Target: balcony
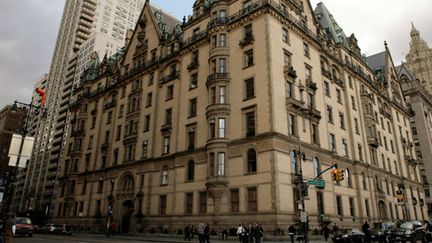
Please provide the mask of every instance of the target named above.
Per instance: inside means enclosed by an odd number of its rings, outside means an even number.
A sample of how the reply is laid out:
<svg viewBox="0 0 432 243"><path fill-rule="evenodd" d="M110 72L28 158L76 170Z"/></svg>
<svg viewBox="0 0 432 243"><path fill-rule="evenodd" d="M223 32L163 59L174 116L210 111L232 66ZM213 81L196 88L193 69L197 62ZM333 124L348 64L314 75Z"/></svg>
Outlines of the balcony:
<svg viewBox="0 0 432 243"><path fill-rule="evenodd" d="M251 33L247 33L242 40L239 41L239 44L242 48L248 45L253 44L254 40L254 35Z"/></svg>
<svg viewBox="0 0 432 243"><path fill-rule="evenodd" d="M407 164L412 166L416 166L417 165L417 161L409 155L405 155L404 157Z"/></svg>
<svg viewBox="0 0 432 243"><path fill-rule="evenodd" d="M321 113L320 111L314 108L304 108L303 111L304 114L311 119L315 120L319 120L318 121L322 118Z"/></svg>
<svg viewBox="0 0 432 243"><path fill-rule="evenodd" d="M168 82L173 80L179 78L180 74L180 72L178 71L174 71L172 72L168 75L163 77L159 80L159 84L161 85Z"/></svg>
<svg viewBox="0 0 432 243"><path fill-rule="evenodd" d="M206 85L209 86L211 83L219 81L223 81L228 82L230 78L229 77L229 73L215 73L208 76Z"/></svg>
<svg viewBox="0 0 432 243"><path fill-rule="evenodd" d="M322 75L327 78L329 79L333 79L332 78L331 72L323 68L320 70L322 71Z"/></svg>
<svg viewBox="0 0 432 243"><path fill-rule="evenodd" d="M286 99L286 103L287 107L288 107L298 110L302 110L304 106L304 101L300 101L296 99L293 97L287 97Z"/></svg>
<svg viewBox="0 0 432 243"><path fill-rule="evenodd" d="M188 70L191 71L197 69L199 67L199 63L198 60L193 60L187 67Z"/></svg>
<svg viewBox="0 0 432 243"><path fill-rule="evenodd" d="M109 102L104 105L104 110L107 110L112 108L116 106L116 102L117 101L113 100Z"/></svg>
<svg viewBox="0 0 432 243"><path fill-rule="evenodd" d="M161 134L167 135L165 134L170 134L172 130L172 123L169 123L162 125L160 131L163 133Z"/></svg>
<svg viewBox="0 0 432 243"><path fill-rule="evenodd" d="M213 29L215 27L219 26L223 26L227 24L228 23L228 19L225 17L218 17L220 18L215 18L211 20L208 24L208 30Z"/></svg>
<svg viewBox="0 0 432 243"><path fill-rule="evenodd" d="M294 79L297 77L296 71L295 71L294 67L293 67L289 65L285 65L284 68L284 73L288 76Z"/></svg>
<svg viewBox="0 0 432 243"><path fill-rule="evenodd" d="M379 146L379 142L377 137L375 137L377 136L367 135L367 141L370 146L376 148Z"/></svg>
<svg viewBox="0 0 432 243"><path fill-rule="evenodd" d="M308 78L304 81L306 82L306 87L312 90L316 91L317 89L317 83L313 82L314 81L310 78Z"/></svg>
<svg viewBox="0 0 432 243"><path fill-rule="evenodd" d="M105 142L100 145L100 149L103 151L106 151L108 149L109 145L109 144L107 141Z"/></svg>
<svg viewBox="0 0 432 243"><path fill-rule="evenodd" d="M217 114L221 115L221 114L225 115L229 115L230 111L230 105L228 104L214 104L207 106L206 111L206 116L208 119L217 115Z"/></svg>

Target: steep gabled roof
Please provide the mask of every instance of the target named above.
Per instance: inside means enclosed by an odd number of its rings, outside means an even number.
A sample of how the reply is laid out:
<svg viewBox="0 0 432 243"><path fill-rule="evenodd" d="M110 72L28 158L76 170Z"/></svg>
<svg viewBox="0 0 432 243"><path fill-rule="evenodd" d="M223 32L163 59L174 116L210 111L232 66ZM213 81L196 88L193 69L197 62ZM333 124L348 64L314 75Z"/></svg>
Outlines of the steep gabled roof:
<svg viewBox="0 0 432 243"><path fill-rule="evenodd" d="M348 41L346 35L343 30L338 24L331 13L330 12L322 2L321 2L317 4L317 6L314 11L315 17L317 21L322 28L329 37L335 41L335 43L340 43L342 44L349 49L349 46Z"/></svg>

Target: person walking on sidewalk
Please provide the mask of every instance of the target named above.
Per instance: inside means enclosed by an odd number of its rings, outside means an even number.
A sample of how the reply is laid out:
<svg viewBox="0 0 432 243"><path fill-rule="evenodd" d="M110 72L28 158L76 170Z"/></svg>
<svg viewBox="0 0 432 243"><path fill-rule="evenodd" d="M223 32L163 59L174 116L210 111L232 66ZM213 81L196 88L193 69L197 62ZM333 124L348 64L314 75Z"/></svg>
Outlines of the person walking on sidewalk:
<svg viewBox="0 0 432 243"><path fill-rule="evenodd" d="M191 241L190 232L190 228L188 224L186 227L185 225L184 232L184 240L187 241Z"/></svg>
<svg viewBox="0 0 432 243"><path fill-rule="evenodd" d="M263 233L263 229L261 225L257 222L256 222L253 232L253 236L255 239L255 243L261 243L262 241Z"/></svg>
<svg viewBox="0 0 432 243"><path fill-rule="evenodd" d="M239 226L236 233L237 234L239 238L239 242L243 242L243 237L245 234L245 230L242 224L239 224Z"/></svg>
<svg viewBox="0 0 432 243"><path fill-rule="evenodd" d="M204 223L202 222L204 221L200 221L198 225L198 237L199 243L205 243L204 233L205 227Z"/></svg>
<svg viewBox="0 0 432 243"><path fill-rule="evenodd" d="M291 243L294 243L295 241L295 239L296 229L294 225L292 225L288 228L288 232L291 240Z"/></svg>
<svg viewBox="0 0 432 243"><path fill-rule="evenodd" d="M204 232L204 239L205 243L210 243L210 234L209 223L207 222L205 223Z"/></svg>
<svg viewBox="0 0 432 243"><path fill-rule="evenodd" d="M328 225L326 225L323 230L324 237L326 242L327 242L329 237L330 232L330 228L329 230Z"/></svg>

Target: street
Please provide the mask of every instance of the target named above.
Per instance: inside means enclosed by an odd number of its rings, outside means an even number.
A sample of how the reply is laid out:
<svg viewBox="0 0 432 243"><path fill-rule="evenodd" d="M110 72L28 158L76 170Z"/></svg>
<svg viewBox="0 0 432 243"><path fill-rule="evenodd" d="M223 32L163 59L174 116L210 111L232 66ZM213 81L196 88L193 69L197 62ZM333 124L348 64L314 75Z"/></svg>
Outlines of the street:
<svg viewBox="0 0 432 243"><path fill-rule="evenodd" d="M121 235L108 238L101 234L75 234L71 236L52 235L42 234L34 234L33 237L18 237L14 238L13 243L60 243L58 242L67 243L107 243L111 242L120 243L126 243L159 242L185 242L182 237L178 236L171 237L143 236ZM238 237L232 237L228 240L224 241L217 239L215 235L215 238L211 239L211 243L234 243L238 242ZM312 240L313 243L323 242L325 241ZM263 240L267 243L275 242L277 241L273 241ZM198 242L196 240L190 242Z"/></svg>

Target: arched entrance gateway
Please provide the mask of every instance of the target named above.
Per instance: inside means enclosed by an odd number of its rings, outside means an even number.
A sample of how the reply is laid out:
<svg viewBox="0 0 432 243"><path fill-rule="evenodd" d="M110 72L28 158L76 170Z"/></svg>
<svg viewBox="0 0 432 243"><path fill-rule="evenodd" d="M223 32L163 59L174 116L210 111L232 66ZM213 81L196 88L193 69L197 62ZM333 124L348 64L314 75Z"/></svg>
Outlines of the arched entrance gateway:
<svg viewBox="0 0 432 243"><path fill-rule="evenodd" d="M118 211L116 214L116 219L119 223L119 227L118 230L123 233L127 233L135 231L134 224L134 216L133 218L134 212L134 181L133 177L131 173L127 172L120 178L119 183L117 189L117 199L118 204L117 205Z"/></svg>
<svg viewBox="0 0 432 243"><path fill-rule="evenodd" d="M380 219L384 220L389 218L387 216L386 206L384 202L385 201L380 200L378 203L378 207Z"/></svg>
<svg viewBox="0 0 432 243"><path fill-rule="evenodd" d="M121 229L122 233L129 233L131 224L131 219L133 214L134 208L134 204L132 200L127 200L125 201L124 201L121 212L122 218Z"/></svg>

